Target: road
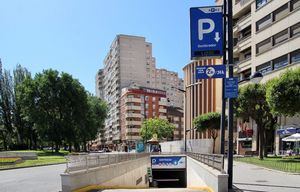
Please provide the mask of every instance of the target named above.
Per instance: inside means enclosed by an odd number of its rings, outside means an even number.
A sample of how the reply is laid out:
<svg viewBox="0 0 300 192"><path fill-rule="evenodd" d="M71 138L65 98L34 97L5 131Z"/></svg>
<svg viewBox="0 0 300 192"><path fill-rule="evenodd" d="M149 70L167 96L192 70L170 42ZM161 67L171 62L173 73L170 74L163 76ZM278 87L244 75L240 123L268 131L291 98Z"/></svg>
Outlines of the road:
<svg viewBox="0 0 300 192"><path fill-rule="evenodd" d="M28 168L16 169L0 171L0 192L56 192L61 191L61 182L60 173L63 173L66 167L65 163L64 164L56 165L44 166Z"/></svg>
<svg viewBox="0 0 300 192"><path fill-rule="evenodd" d="M245 192L249 191L250 192L300 192L300 175L294 175L286 173L267 169L257 166L240 162L234 161L233 174L234 185Z"/></svg>

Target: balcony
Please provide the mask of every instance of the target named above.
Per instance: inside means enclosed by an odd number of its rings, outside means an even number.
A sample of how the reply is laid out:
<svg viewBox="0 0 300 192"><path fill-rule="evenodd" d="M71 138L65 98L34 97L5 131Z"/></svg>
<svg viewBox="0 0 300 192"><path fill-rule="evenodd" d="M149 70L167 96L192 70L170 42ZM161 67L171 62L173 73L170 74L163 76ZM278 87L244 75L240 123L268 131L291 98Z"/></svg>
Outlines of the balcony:
<svg viewBox="0 0 300 192"><path fill-rule="evenodd" d="M159 112L162 113L166 113L167 111L167 109L159 108Z"/></svg>
<svg viewBox="0 0 300 192"><path fill-rule="evenodd" d="M127 118L142 118L142 114L138 113L126 113L125 116Z"/></svg>
<svg viewBox="0 0 300 192"><path fill-rule="evenodd" d="M250 67L251 65L251 57L247 58L241 61L236 62L235 65L235 72L240 73L238 72L244 71Z"/></svg>
<svg viewBox="0 0 300 192"><path fill-rule="evenodd" d="M126 106L126 110L141 110L141 106Z"/></svg>
<svg viewBox="0 0 300 192"><path fill-rule="evenodd" d="M250 47L251 45L251 35L252 34L248 35L236 41L233 51L234 53L238 53L241 52L246 49Z"/></svg>
<svg viewBox="0 0 300 192"><path fill-rule="evenodd" d="M129 102L140 103L141 103L141 99L139 98L125 98L125 103Z"/></svg>
<svg viewBox="0 0 300 192"><path fill-rule="evenodd" d="M129 133L139 133L140 131L140 129L138 128L126 128L126 134Z"/></svg>
<svg viewBox="0 0 300 192"><path fill-rule="evenodd" d="M142 125L142 121L126 121L125 124L126 126L131 125Z"/></svg>
<svg viewBox="0 0 300 192"><path fill-rule="evenodd" d="M250 24L251 26L251 11L250 13L244 16L240 19L238 21L235 26L234 25L233 32L234 34L239 33L237 32L244 30L247 26L248 28Z"/></svg>
<svg viewBox="0 0 300 192"><path fill-rule="evenodd" d="M159 105L163 106L167 106L167 101L159 101Z"/></svg>
<svg viewBox="0 0 300 192"><path fill-rule="evenodd" d="M159 115L160 120L161 119L165 119L166 121L167 117L163 115Z"/></svg>
<svg viewBox="0 0 300 192"><path fill-rule="evenodd" d="M233 7L233 13L234 15L240 12L245 10L247 8L251 6L251 3L255 0L235 0L235 3Z"/></svg>

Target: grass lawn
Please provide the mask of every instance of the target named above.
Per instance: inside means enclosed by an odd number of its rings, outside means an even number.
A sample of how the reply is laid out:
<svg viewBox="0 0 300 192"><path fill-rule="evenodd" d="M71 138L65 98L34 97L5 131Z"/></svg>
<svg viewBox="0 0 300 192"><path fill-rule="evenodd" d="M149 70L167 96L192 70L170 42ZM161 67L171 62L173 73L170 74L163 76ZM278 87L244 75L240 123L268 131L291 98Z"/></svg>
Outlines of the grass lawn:
<svg viewBox="0 0 300 192"><path fill-rule="evenodd" d="M64 156L68 154L68 152L66 151L61 151L58 153L53 153L50 151L43 150L45 151L38 150L36 151L32 150L24 151L25 150L19 152L36 152L38 156L38 159L34 160L26 160L20 163L19 163L12 165L0 165L0 169L5 169L19 167L25 167L32 166L41 165L54 164L67 162Z"/></svg>
<svg viewBox="0 0 300 192"><path fill-rule="evenodd" d="M296 157L289 157L285 158L277 157L272 157L264 158L264 160L259 160L258 157L251 157L235 158L234 160L247 163L253 164L264 167L277 170L283 171L287 172L300 173L300 159L299 155L296 159Z"/></svg>

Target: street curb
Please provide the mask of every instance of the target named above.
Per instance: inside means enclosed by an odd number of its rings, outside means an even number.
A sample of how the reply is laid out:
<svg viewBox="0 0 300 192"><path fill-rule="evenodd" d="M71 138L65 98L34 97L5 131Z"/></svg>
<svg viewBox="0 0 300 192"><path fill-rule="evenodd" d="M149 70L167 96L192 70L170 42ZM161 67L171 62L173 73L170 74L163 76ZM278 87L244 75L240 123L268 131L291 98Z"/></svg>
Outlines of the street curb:
<svg viewBox="0 0 300 192"><path fill-rule="evenodd" d="M274 169L272 169L258 165L250 163L240 161L236 161L236 162L248 164L256 166L264 169L267 170L274 172L283 173L281 174L296 175L300 175L300 173L286 172Z"/></svg>
<svg viewBox="0 0 300 192"><path fill-rule="evenodd" d="M55 163L49 164L37 165L22 167L17 167L7 168L1 169L0 167L0 173L1 171L10 170L17 169L30 168L37 167L48 166L53 165L66 164L66 162L62 162L64 163Z"/></svg>

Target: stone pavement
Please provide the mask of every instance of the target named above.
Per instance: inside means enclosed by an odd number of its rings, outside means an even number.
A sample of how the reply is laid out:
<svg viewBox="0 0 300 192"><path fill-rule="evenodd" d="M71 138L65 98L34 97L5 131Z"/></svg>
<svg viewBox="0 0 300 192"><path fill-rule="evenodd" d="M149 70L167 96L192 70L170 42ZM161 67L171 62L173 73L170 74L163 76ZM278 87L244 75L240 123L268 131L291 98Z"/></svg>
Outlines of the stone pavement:
<svg viewBox="0 0 300 192"><path fill-rule="evenodd" d="M234 161L233 174L233 182L235 186L244 191L255 192L300 192L300 175L295 175L277 171L271 170L261 167L250 164L239 162Z"/></svg>
<svg viewBox="0 0 300 192"><path fill-rule="evenodd" d="M151 189L115 189L107 190L109 189L103 190L99 190L102 192L157 192L155 191L160 192L208 192L205 190L197 190L193 189L177 188L153 188Z"/></svg>
<svg viewBox="0 0 300 192"><path fill-rule="evenodd" d="M7 170L0 171L0 192L56 192L61 191L61 181L60 174L63 173L66 168L66 164L60 164L58 165L53 165L36 167Z"/></svg>

